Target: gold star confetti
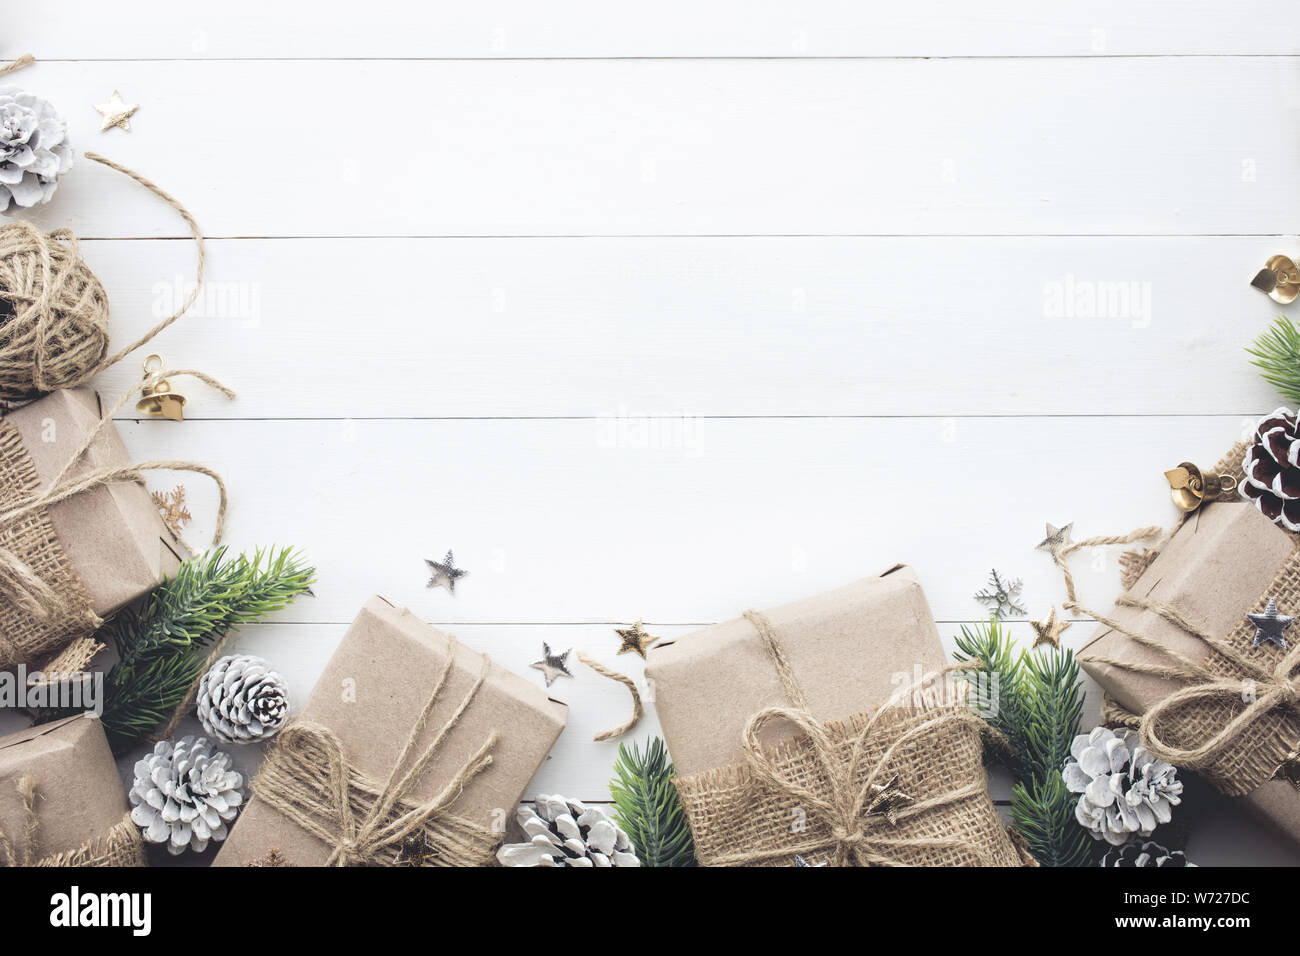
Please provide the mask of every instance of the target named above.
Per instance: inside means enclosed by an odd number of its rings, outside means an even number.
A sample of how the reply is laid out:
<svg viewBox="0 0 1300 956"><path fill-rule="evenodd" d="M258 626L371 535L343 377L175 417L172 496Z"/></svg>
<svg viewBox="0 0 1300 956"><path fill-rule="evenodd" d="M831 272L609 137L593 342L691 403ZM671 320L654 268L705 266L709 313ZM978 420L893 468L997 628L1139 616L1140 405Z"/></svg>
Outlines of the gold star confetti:
<svg viewBox="0 0 1300 956"><path fill-rule="evenodd" d="M130 119L139 108L138 104L127 104L122 98L118 91L114 90L109 102L102 104L97 104L93 107L104 116L100 131L107 131L115 127L119 127L125 131L130 131Z"/></svg>
<svg viewBox="0 0 1300 956"><path fill-rule="evenodd" d="M622 642L617 654L632 652L639 654L644 660L646 656L646 650L658 640L658 638L645 632L643 628L643 623L639 618L634 626L626 628L614 628Z"/></svg>
<svg viewBox="0 0 1300 956"><path fill-rule="evenodd" d="M1058 528L1049 523L1046 524L1046 538L1036 546L1035 549L1049 552L1055 554L1071 545L1070 534L1073 526L1072 522Z"/></svg>
<svg viewBox="0 0 1300 956"><path fill-rule="evenodd" d="M559 676L573 677L572 673L568 670L566 660L572 649L567 650L561 654L557 655L553 654L549 645L543 642L543 659L530 665L530 667L543 671L548 688Z"/></svg>
<svg viewBox="0 0 1300 956"><path fill-rule="evenodd" d="M1071 622L1058 620L1055 608L1053 605L1047 617L1040 621L1029 621L1035 632L1036 637L1032 647L1036 647L1044 643L1050 644L1055 648L1060 648L1060 634L1071 625Z"/></svg>

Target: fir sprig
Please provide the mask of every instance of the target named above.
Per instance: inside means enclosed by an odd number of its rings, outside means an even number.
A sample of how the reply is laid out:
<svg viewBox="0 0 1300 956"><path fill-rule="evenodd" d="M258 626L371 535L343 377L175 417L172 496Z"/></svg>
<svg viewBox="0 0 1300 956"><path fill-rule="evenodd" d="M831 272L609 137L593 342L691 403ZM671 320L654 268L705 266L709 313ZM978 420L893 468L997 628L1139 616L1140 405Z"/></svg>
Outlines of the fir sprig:
<svg viewBox="0 0 1300 956"><path fill-rule="evenodd" d="M1255 357L1251 364L1259 369L1264 380L1275 387L1288 401L1300 403L1300 331L1288 317L1279 316L1269 331L1259 336L1247 352Z"/></svg>
<svg viewBox="0 0 1300 956"><path fill-rule="evenodd" d="M309 590L315 572L293 548L270 548L228 558L224 547L185 561L174 577L164 582L139 608L119 613L102 627L99 639L112 641L120 659L106 675L102 723L117 753L164 721L183 700L202 673L206 650L235 628L261 619L286 606L298 595Z"/></svg>
<svg viewBox="0 0 1300 956"><path fill-rule="evenodd" d="M652 738L643 754L636 745L621 744L614 768L615 777L610 785L616 823L628 834L640 862L646 867L682 867L695 865L693 841L678 794L672 782L674 771L662 739Z"/></svg>
<svg viewBox="0 0 1300 956"><path fill-rule="evenodd" d="M1078 664L1071 651L1054 648L1032 653L1015 649L1009 636L996 619L972 628L963 627L955 657L959 662L979 661L981 667L972 701L976 711L1007 738L1011 749L1004 759L1016 781L1011 794L1012 821L1037 860L1045 866L1082 866L1090 861L1091 839L1073 817L1077 797L1065 788L1060 773L1070 753L1070 746L1079 729L1084 699Z"/></svg>

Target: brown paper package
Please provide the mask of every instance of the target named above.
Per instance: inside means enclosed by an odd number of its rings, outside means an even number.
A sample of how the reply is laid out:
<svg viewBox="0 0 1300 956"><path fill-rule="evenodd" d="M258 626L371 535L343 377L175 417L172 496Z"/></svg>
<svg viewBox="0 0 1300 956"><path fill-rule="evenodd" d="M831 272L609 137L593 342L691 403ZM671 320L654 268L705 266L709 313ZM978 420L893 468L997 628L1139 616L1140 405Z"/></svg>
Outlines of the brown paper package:
<svg viewBox="0 0 1300 956"><path fill-rule="evenodd" d="M898 566L877 577L862 580L822 595L765 611L780 639L814 716L825 723L880 706L901 684L945 666L946 660L940 637L917 576L909 567ZM742 618L722 623L650 649L645 673L653 688L655 708L677 771L683 776L743 761L742 732L751 715L766 706L789 706L780 680L752 624ZM775 726L762 740L765 747L791 735Z"/></svg>
<svg viewBox="0 0 1300 956"><path fill-rule="evenodd" d="M1189 620L1202 623L1210 635L1223 638L1236 628L1252 605L1267 590L1295 546L1295 540L1248 504L1235 502L1209 503L1184 523L1133 586L1131 594L1157 599L1174 607ZM1118 704L1139 715L1185 684L1179 680L1138 673L1098 661L1097 657L1166 667L1168 662L1163 656L1102 624L1077 655L1082 666ZM1284 781L1271 780L1241 799L1253 813L1300 843L1300 792ZM1206 645L1153 612L1117 605L1107 616L1128 630L1147 635L1176 651L1201 660L1209 653Z"/></svg>
<svg viewBox="0 0 1300 956"><path fill-rule="evenodd" d="M379 782L387 778L445 663L451 646L447 635L379 597L371 597L348 630L298 717L326 726L338 736L350 765ZM449 812L472 823L498 828L513 818L515 808L567 721L567 705L550 698L542 688L493 663L485 682L408 797L416 801L433 797L494 730L501 732L491 766L469 783ZM292 866L322 865L331 849L254 796L242 812L214 863L240 866L278 849ZM483 656L456 642L454 671L428 722L420 741L427 743L445 723L480 672Z"/></svg>
<svg viewBox="0 0 1300 956"><path fill-rule="evenodd" d="M0 828L16 843L15 850L20 857L25 853L26 816L17 783L24 776L31 776L37 785L38 858L74 850L99 837L120 822L129 809L126 794L100 722L93 717L77 716L33 727L0 739Z"/></svg>
<svg viewBox="0 0 1300 956"><path fill-rule="evenodd" d="M83 584L93 611L103 618L150 591L180 566L180 548L163 522L148 490L139 482L117 482L91 489L48 508L50 519L70 566ZM19 432L43 485L52 480L67 462L69 456L99 422L103 411L98 395L91 389L59 390L4 416ZM117 430L111 424L103 429L74 469L73 475L99 468L132 462Z"/></svg>

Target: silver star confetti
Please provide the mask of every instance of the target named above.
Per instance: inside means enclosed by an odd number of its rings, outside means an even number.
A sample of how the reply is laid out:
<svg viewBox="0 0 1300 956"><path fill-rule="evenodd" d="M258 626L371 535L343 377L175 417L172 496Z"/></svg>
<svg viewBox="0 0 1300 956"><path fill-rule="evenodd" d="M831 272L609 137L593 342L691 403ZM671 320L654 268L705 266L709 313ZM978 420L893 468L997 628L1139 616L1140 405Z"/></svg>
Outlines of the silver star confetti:
<svg viewBox="0 0 1300 956"><path fill-rule="evenodd" d="M130 132L130 119L139 108L138 104L127 104L122 98L118 90L114 90L109 102L102 104L97 104L93 107L104 116L100 131L107 131L115 127L119 127L125 131Z"/></svg>
<svg viewBox="0 0 1300 956"><path fill-rule="evenodd" d="M1046 538L1036 546L1035 550L1047 551L1054 554L1071 545L1070 534L1073 526L1072 522L1058 528L1049 523L1046 524Z"/></svg>
<svg viewBox="0 0 1300 956"><path fill-rule="evenodd" d="M426 563L433 572L432 576L427 585L429 589L445 584L450 592L454 594L456 581L470 572L454 567L453 551L449 550L442 563L425 558Z"/></svg>
<svg viewBox="0 0 1300 956"><path fill-rule="evenodd" d="M573 677L572 673L568 670L566 660L572 649L567 650L558 655L553 654L549 645L543 642L543 659L530 665L530 666L543 672L548 688L559 676Z"/></svg>
<svg viewBox="0 0 1300 956"><path fill-rule="evenodd" d="M1258 647L1265 642L1273 642L1285 650L1288 645L1283 633L1297 618L1281 614L1274 599L1270 596L1264 612L1247 614L1248 619L1257 628L1251 647Z"/></svg>

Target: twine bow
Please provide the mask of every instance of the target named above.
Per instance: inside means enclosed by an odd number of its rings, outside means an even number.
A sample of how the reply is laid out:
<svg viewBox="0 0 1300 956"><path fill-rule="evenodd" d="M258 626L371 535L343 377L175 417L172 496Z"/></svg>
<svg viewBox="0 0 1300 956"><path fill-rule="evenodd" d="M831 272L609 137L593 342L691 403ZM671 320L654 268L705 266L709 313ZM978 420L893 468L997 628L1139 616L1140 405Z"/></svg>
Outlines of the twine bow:
<svg viewBox="0 0 1300 956"><path fill-rule="evenodd" d="M1149 664L1093 655L1093 661L1133 672L1191 682L1150 707L1138 723L1143 743L1153 756L1179 767L1201 771L1217 778L1215 768L1253 726L1281 709L1300 716L1300 643L1295 646L1271 667L1245 656L1238 648L1188 619L1174 607L1156 599L1126 594L1115 600L1118 606L1153 612L1211 649L1240 671L1241 677L1227 677L1213 671L1203 663L1079 604L1074 583L1066 558L1076 550L1108 544L1127 544L1164 535L1156 550L1163 546L1184 521L1183 517L1168 533L1152 525L1124 535L1089 538L1055 550L1053 556L1064 577L1068 593L1063 608L1089 617L1159 654L1167 663ZM1238 713L1194 746L1182 746L1164 738L1161 724L1182 709L1218 703L1242 707Z"/></svg>
<svg viewBox="0 0 1300 956"><path fill-rule="evenodd" d="M804 695L768 618L756 611L747 611L744 615L756 629L775 666L792 707L768 707L751 716L744 730L745 761L755 778L804 809L810 817L824 824L824 836L811 835L796 844L777 849L729 854L707 861L716 865L746 865L770 859L831 849L835 865L902 866L896 851L906 848L965 848L969 843L957 837L903 837L890 833L900 823L981 794L984 788L976 781L918 801L907 793L897 774L886 776L895 754L914 741L947 727L968 726L979 731L984 723L963 706L945 709L893 739L859 782L867 745L876 737L880 718L938 674L927 674L920 683L900 688L874 712L854 738L847 762L825 725L810 714ZM764 727L779 720L795 726L807 741L829 786L817 792L781 771L758 740ZM989 862L978 848L969 846L984 865ZM968 668L972 665L959 665L943 671Z"/></svg>
<svg viewBox="0 0 1300 956"><path fill-rule="evenodd" d="M394 862L405 840L421 829L439 851L438 859L461 865L481 865L489 862L500 836L489 829L453 816L448 811L468 784L491 765L500 734L494 730L437 794L418 805L404 799L474 699L487 676L490 662L485 656L478 677L453 714L404 772L403 768L417 751L418 739L454 668L454 642L441 674L386 781L379 786L349 766L342 744L334 733L322 725L297 720L281 731L252 786L259 798L331 848L326 866L370 865Z"/></svg>

